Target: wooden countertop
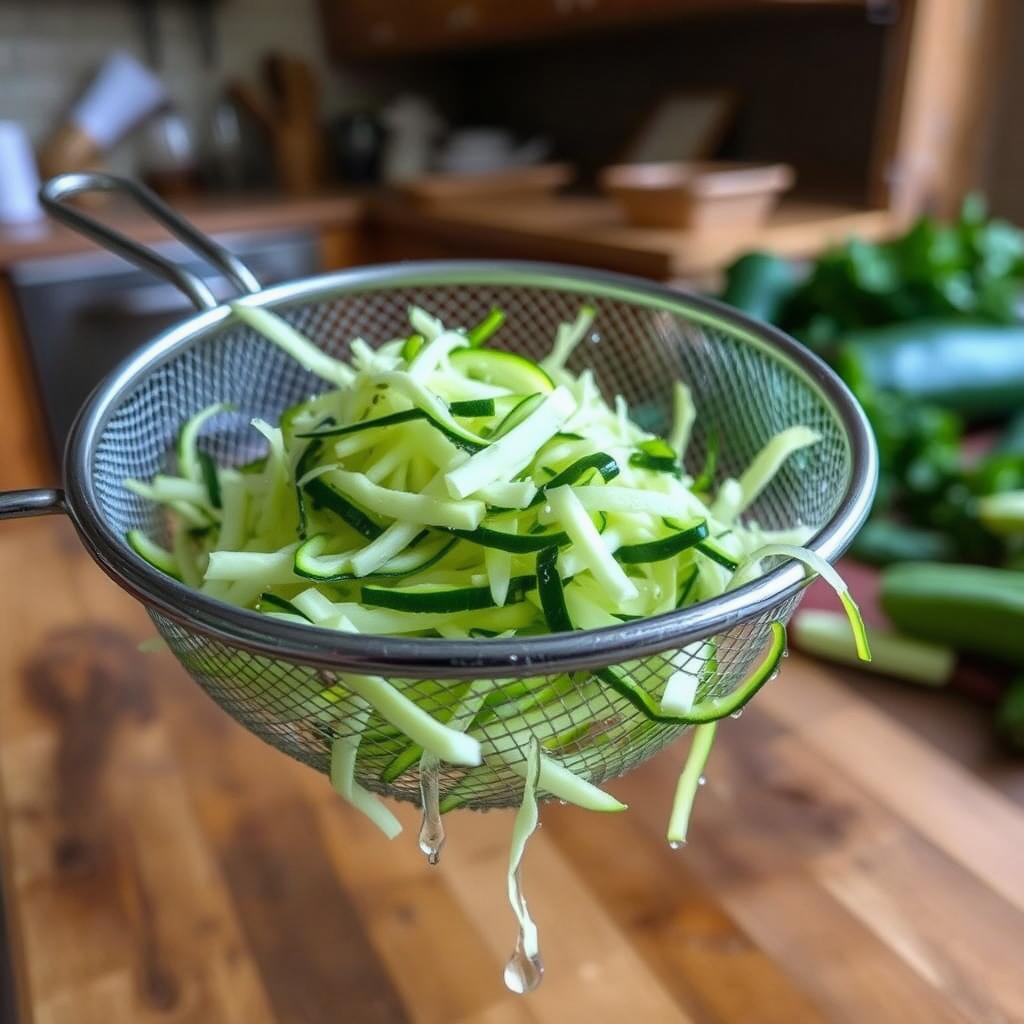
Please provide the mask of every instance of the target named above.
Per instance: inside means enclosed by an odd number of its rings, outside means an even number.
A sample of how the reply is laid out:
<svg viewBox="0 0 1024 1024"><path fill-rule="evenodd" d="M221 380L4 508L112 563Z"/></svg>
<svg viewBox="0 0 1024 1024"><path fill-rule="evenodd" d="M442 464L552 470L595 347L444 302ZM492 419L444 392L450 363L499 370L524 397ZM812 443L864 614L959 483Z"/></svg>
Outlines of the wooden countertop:
<svg viewBox="0 0 1024 1024"><path fill-rule="evenodd" d="M605 198L572 196L456 202L423 208L392 194L374 196L338 193L302 198L263 196L212 197L180 205L180 211L206 233L365 225L372 254L374 227L399 232L404 243L416 234L442 246L456 242L466 254L501 255L599 266L663 280L696 276L721 268L742 251L767 247L785 255L806 256L855 233L868 240L887 237L897 226L891 213L843 204L793 198L785 201L764 227L753 229L720 229L702 232L636 228L627 224L617 206ZM26 226L0 226L0 270L20 260L56 256L94 249L94 244L59 224L46 220ZM130 207L113 204L95 215L132 237L146 242L167 236L161 228Z"/></svg>
<svg viewBox="0 0 1024 1024"><path fill-rule="evenodd" d="M401 808L406 833L390 844L332 794L326 780L263 745L218 711L168 655L141 655L135 645L153 631L142 611L89 561L66 521L54 519L0 523L0 561L8 586L0 590L0 831L9 924L26 1021L36 1024L136 1024L159 1021L254 1024L588 1024L625 1021L765 1024L1007 1021L1024 1019L1019 951L1024 947L1023 807L829 672L795 657L738 721L725 722L697 803L689 847L672 852L662 837L683 743L608 787L632 806L626 814L609 817L548 805L523 869L546 956L546 982L527 999L507 994L499 978L514 932L502 881L511 815L457 813L440 867L428 868L415 846L415 811ZM906 693L923 719L934 696ZM1024 769L1004 765L1003 778L1019 788Z"/></svg>
<svg viewBox="0 0 1024 1024"><path fill-rule="evenodd" d="M298 198L269 195L234 195L230 197L210 197L174 205L187 218L208 234L225 234L244 231L264 231L294 228L323 228L356 224L363 218L365 200L357 195L337 193ZM35 223L22 226L0 226L0 270L22 260L65 255L81 251L96 251L96 244L47 218ZM138 240L146 242L165 237L165 231L134 208L111 202L110 206L90 211L99 219Z"/></svg>
<svg viewBox="0 0 1024 1024"><path fill-rule="evenodd" d="M692 278L720 269L741 253L753 249L767 249L793 257L809 256L856 233L866 240L878 240L890 236L900 227L892 212L799 198L787 198L763 226L756 228L723 228L701 231L638 228L628 225L616 203L601 197L556 196L536 199L479 200L425 207L390 199L374 200L371 216L382 225L409 234L424 234L438 241L485 248L486 252L602 267L661 280Z"/></svg>

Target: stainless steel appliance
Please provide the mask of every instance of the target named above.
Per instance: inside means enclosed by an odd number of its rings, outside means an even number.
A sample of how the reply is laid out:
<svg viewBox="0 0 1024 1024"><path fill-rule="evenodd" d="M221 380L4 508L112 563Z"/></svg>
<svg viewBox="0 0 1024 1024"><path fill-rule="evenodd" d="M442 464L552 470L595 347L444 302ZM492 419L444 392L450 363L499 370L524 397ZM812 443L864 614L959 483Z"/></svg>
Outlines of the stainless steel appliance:
<svg viewBox="0 0 1024 1024"><path fill-rule="evenodd" d="M193 307L173 285L153 282L153 277L110 254L89 252L72 256L25 261L12 268L11 277L53 450L59 458L74 416L97 383L123 359L157 333L185 318ZM314 232L297 230L288 232L234 234L216 240L250 266L263 285L315 274L320 268L318 240ZM169 242L153 247L168 260L179 263L204 280L219 300L226 300L237 292L224 276L211 269L179 242Z"/></svg>

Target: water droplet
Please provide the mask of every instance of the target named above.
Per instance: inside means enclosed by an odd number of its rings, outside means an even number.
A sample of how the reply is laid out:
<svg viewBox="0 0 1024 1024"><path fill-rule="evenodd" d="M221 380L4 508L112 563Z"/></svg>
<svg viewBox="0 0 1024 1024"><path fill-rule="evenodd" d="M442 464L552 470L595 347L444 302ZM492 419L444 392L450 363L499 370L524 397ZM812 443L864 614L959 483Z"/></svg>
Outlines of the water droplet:
<svg viewBox="0 0 1024 1024"><path fill-rule="evenodd" d="M563 806L567 806L569 802L563 799L559 799L558 801L559 805Z"/></svg>
<svg viewBox="0 0 1024 1024"><path fill-rule="evenodd" d="M686 840L674 840L669 842L670 849L677 850L681 848L686 845Z"/></svg>
<svg viewBox="0 0 1024 1024"><path fill-rule="evenodd" d="M509 990L517 994L524 994L537 988L541 982L544 968L539 953L531 957L527 955L523 947L521 931L514 952L507 963L504 970L504 983Z"/></svg>
<svg viewBox="0 0 1024 1024"><path fill-rule="evenodd" d="M545 504L543 511L545 515L552 515L552 508L549 504Z"/></svg>
<svg viewBox="0 0 1024 1024"><path fill-rule="evenodd" d="M418 840L420 849L427 857L429 864L437 866L446 837L439 809L439 761L427 753L421 760L420 776L421 803L423 814Z"/></svg>
<svg viewBox="0 0 1024 1024"><path fill-rule="evenodd" d="M706 777L702 774L698 779L698 786L702 786L706 785Z"/></svg>
<svg viewBox="0 0 1024 1024"><path fill-rule="evenodd" d="M730 718L734 719L738 719L742 716L743 712L742 707L730 715Z"/></svg>

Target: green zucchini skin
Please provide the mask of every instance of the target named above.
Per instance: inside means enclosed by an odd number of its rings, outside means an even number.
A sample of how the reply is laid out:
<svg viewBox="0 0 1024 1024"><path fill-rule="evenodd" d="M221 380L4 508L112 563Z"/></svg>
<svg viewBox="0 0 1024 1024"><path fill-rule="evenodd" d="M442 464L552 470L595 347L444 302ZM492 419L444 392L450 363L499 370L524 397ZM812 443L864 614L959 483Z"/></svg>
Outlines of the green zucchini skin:
<svg viewBox="0 0 1024 1024"><path fill-rule="evenodd" d="M797 275L794 266L790 261L769 253L753 252L740 257L727 269L725 287L721 297L722 301L754 318L772 323L777 323L787 301L797 288Z"/></svg>
<svg viewBox="0 0 1024 1024"><path fill-rule="evenodd" d="M915 561L928 561L943 562L956 560L957 550L953 539L940 531L911 526L885 519L877 518L866 523L856 538L851 550L856 559L871 565L884 566L900 562Z"/></svg>
<svg viewBox="0 0 1024 1024"><path fill-rule="evenodd" d="M267 592L260 595L257 604L257 609L262 612L284 612L304 619L312 624L312 620L291 602L272 593Z"/></svg>
<svg viewBox="0 0 1024 1024"><path fill-rule="evenodd" d="M681 529L674 529L673 533L657 540L622 546L615 552L615 558L622 563L631 564L651 563L676 556L683 551L704 541L708 536L708 528L705 520L690 527Z"/></svg>
<svg viewBox="0 0 1024 1024"><path fill-rule="evenodd" d="M547 490L561 486L575 484L588 470L595 469L606 483L617 476L620 471L618 464L611 456L603 452L597 452L581 457L538 489L538 493L530 503L530 508L540 504L545 500L544 495Z"/></svg>
<svg viewBox="0 0 1024 1024"><path fill-rule="evenodd" d="M730 571L734 571L739 567L739 563L734 559L719 545L713 539L699 540L694 546L704 555L723 567Z"/></svg>
<svg viewBox="0 0 1024 1024"><path fill-rule="evenodd" d="M451 362L471 378L509 387L514 393L552 392L555 386L549 375L537 364L526 358L515 353L505 351L473 347L454 350L450 355Z"/></svg>
<svg viewBox="0 0 1024 1024"><path fill-rule="evenodd" d="M385 589L372 586L363 586L361 593L361 602L368 606L415 613L455 613L496 607L489 586L441 588L424 591L405 591L399 588ZM526 592L538 585L534 575L524 575L511 578L506 601L506 605L522 601Z"/></svg>
<svg viewBox="0 0 1024 1024"><path fill-rule="evenodd" d="M539 552L536 562L536 580L544 616L552 633L573 631L574 627L567 608L563 590L563 583L557 568L558 548L553 546Z"/></svg>
<svg viewBox="0 0 1024 1024"><path fill-rule="evenodd" d="M491 309L485 318L465 333L472 347L480 347L505 323L506 315L502 309L496 307Z"/></svg>
<svg viewBox="0 0 1024 1024"><path fill-rule="evenodd" d="M927 562L908 562L888 568L882 576L881 606L895 627L911 636L950 646L957 650L992 657L1024 667L1024 572L991 567Z"/></svg>
<svg viewBox="0 0 1024 1024"><path fill-rule="evenodd" d="M955 412L972 421L983 421L1014 414L1024 407L1024 325L1005 325L965 320L923 320L847 333L838 349L837 364L842 375L853 387L895 392L905 398L934 403Z"/></svg>
<svg viewBox="0 0 1024 1024"><path fill-rule="evenodd" d="M354 529L369 540L375 540L385 529L350 501L335 487L319 476L304 485L306 492L314 502L328 509L349 524Z"/></svg>
<svg viewBox="0 0 1024 1024"><path fill-rule="evenodd" d="M483 527L479 527L474 530L450 530L455 536L483 546L518 554L528 554L537 552L551 546L561 547L569 544L569 536L561 531L532 534L510 534Z"/></svg>
<svg viewBox="0 0 1024 1024"><path fill-rule="evenodd" d="M1010 749L1020 753L1024 752L1024 674L1012 680L1001 701L996 714L996 729L999 736Z"/></svg>

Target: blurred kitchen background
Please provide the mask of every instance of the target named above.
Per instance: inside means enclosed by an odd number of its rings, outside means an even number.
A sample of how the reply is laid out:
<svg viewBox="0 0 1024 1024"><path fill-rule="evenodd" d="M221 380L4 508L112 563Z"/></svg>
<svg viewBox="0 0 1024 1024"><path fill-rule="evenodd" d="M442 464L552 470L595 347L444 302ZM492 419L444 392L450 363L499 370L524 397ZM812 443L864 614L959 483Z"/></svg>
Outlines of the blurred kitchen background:
<svg viewBox="0 0 1024 1024"><path fill-rule="evenodd" d="M882 674L966 693L1009 744L1024 748L1022 624L993 610L907 603L898 594L936 582L895 579L896 600L886 600L887 579L907 560L965 564L1002 575L963 582L973 592L1024 601L1024 419L1024 328L1020 324L1024 237L1012 224L1024 222L1024 128L1019 116L1024 5L1016 0L458 0L5 0L0 6L0 401L8 426L0 435L0 490L57 479L59 452L76 409L96 382L128 352L189 312L179 293L44 219L35 196L40 180L59 171L96 168L139 177L242 256L266 283L364 263L423 257L507 257L561 261L620 271L709 292L792 333L839 369L866 405L881 445L883 468L879 502L848 571L875 627L895 625L934 646L878 659ZM161 232L113 200L93 204L92 213L149 242ZM829 622L810 619L803 645L835 660L847 657ZM170 240L159 245L201 272L221 298L231 289Z"/></svg>
<svg viewBox="0 0 1024 1024"><path fill-rule="evenodd" d="M1024 276L1024 2L1020 0L0 0L0 490L59 485L62 443L86 394L126 355L192 311L178 291L45 218L36 197L40 182L58 172L97 168L142 179L271 283L368 263L416 258L517 258L581 264L709 293L796 336L840 372L863 403L879 442L882 472L874 513L840 569L868 620L875 660L865 672L832 593L811 587L788 636L819 662L790 659L784 699L731 725L702 800L713 809L686 859L661 849L661 832L589 833L579 817L544 830L565 844L563 861L618 895L622 926L686 997L687 1019L738 1019L802 1020L803 993L825 993L821 1019L870 1020L919 1008L918 1020L1020 1019L1019 971L1012 968L1021 891L1009 800L1024 806ZM60 524L3 530L7 604L0 608L1 827L0 920L0 1022L13 1019L5 952L21 963L41 1020L219 1019L210 1000L247 990L253 948L282 1020L321 1020L324 1006L353 1020L397 1020L376 955L402 980L420 973L424 1020L487 1020L490 978L473 967L497 926L475 890L487 852L478 845L470 887L441 927L441 883L418 881L396 849L382 856L325 788L302 796L275 752L258 750L170 669L135 656L144 629ZM657 987L613 944L603 923L562 993L556 1020L586 991L633 1000ZM223 299L232 287L130 207L109 196L89 199L92 215L186 263ZM791 991L732 918L749 902L761 936L797 982ZM629 803L653 806L676 762L636 781ZM549 886L600 898L548 855ZM586 851L616 849L620 872ZM925 981L949 1002L921 1001ZM445 1002L445 986L480 1002Z"/></svg>

